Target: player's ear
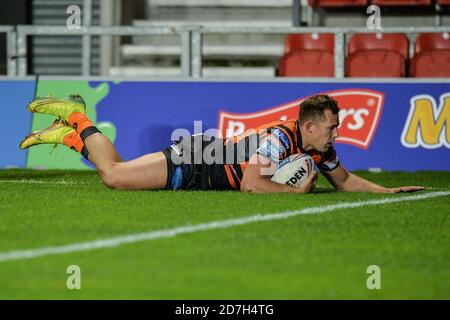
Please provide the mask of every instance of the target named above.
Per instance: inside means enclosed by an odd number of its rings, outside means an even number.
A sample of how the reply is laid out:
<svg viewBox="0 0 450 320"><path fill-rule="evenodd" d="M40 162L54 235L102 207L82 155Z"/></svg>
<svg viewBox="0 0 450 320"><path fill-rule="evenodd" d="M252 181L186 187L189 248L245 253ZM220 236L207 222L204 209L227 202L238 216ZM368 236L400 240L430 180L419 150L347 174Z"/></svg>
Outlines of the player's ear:
<svg viewBox="0 0 450 320"><path fill-rule="evenodd" d="M311 120L309 120L305 122L304 125L305 128L307 132L312 132L312 130L314 126L314 122Z"/></svg>

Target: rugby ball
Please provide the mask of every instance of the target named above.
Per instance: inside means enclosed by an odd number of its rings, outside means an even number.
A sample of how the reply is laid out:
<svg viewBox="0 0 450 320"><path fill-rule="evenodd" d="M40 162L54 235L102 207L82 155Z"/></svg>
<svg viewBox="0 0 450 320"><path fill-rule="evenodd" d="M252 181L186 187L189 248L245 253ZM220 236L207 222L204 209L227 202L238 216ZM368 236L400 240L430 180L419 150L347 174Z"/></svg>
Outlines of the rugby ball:
<svg viewBox="0 0 450 320"><path fill-rule="evenodd" d="M280 162L278 167L271 179L273 181L281 184L285 184L290 186L297 187L303 183L312 172L316 170L313 159L309 155L305 154L294 154Z"/></svg>

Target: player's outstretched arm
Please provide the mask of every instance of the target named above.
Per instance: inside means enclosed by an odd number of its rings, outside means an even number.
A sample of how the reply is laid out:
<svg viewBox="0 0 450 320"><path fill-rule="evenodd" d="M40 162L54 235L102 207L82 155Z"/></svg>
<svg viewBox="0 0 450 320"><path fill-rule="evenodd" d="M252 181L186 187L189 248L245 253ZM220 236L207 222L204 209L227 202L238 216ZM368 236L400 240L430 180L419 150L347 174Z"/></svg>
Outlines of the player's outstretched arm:
<svg viewBox="0 0 450 320"><path fill-rule="evenodd" d="M268 172L270 172L270 160L264 156L255 154L251 158L242 178L240 191L244 192L261 193L309 193L313 190L317 181L317 174L315 173L308 177L307 180L298 187L293 187L271 181Z"/></svg>
<svg viewBox="0 0 450 320"><path fill-rule="evenodd" d="M364 179L356 175L349 172L343 167L340 164L337 168L332 171L328 172L323 172L332 185L337 189L341 191L356 192L363 192L386 193L413 192L425 189L424 187L418 186L408 186L392 188L387 188L374 183Z"/></svg>

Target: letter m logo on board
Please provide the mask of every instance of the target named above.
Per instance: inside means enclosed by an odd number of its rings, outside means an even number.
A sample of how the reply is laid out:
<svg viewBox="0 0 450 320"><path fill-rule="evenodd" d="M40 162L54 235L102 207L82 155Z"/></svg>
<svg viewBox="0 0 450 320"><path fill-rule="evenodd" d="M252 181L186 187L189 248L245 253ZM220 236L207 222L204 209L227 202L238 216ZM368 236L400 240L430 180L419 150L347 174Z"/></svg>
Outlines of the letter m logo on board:
<svg viewBox="0 0 450 320"><path fill-rule="evenodd" d="M349 144L364 149L368 148L375 134L382 111L384 103L384 93L365 89L347 89L325 92L322 94L328 94L336 100L341 110L339 116L340 120L339 137L335 142ZM224 137L228 137L241 134L246 130L255 128L270 122L281 121L298 118L299 104L307 98L305 97L299 99L282 105L252 113L233 113L221 110L219 114L219 119L218 128Z"/></svg>
<svg viewBox="0 0 450 320"><path fill-rule="evenodd" d="M445 93L440 96L440 104L438 107L434 97L427 95L419 95L412 97L409 113L402 133L401 140L402 145L408 148L413 148L422 147L428 149L434 149L444 146L450 149L450 93Z"/></svg>

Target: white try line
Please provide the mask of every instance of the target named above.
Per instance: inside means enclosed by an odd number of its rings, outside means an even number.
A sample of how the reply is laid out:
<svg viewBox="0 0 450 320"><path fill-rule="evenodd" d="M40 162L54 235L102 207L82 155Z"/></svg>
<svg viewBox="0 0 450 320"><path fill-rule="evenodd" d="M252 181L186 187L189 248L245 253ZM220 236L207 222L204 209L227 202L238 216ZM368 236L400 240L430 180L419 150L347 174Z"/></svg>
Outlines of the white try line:
<svg viewBox="0 0 450 320"><path fill-rule="evenodd" d="M441 191L408 196L383 198L384 199L353 202L348 202L339 204L316 207L305 208L300 210L269 214L258 214L240 218L236 218L193 225L189 225L166 229L128 235L78 243L61 246L45 247L33 249L13 251L0 253L0 262L14 260L29 259L39 257L105 248L117 247L126 244L165 238L174 237L181 234L189 234L207 230L222 229L257 222L286 219L295 216L309 214L318 214L342 209L355 208L366 206L372 206L402 202L414 201L450 195L450 191Z"/></svg>

